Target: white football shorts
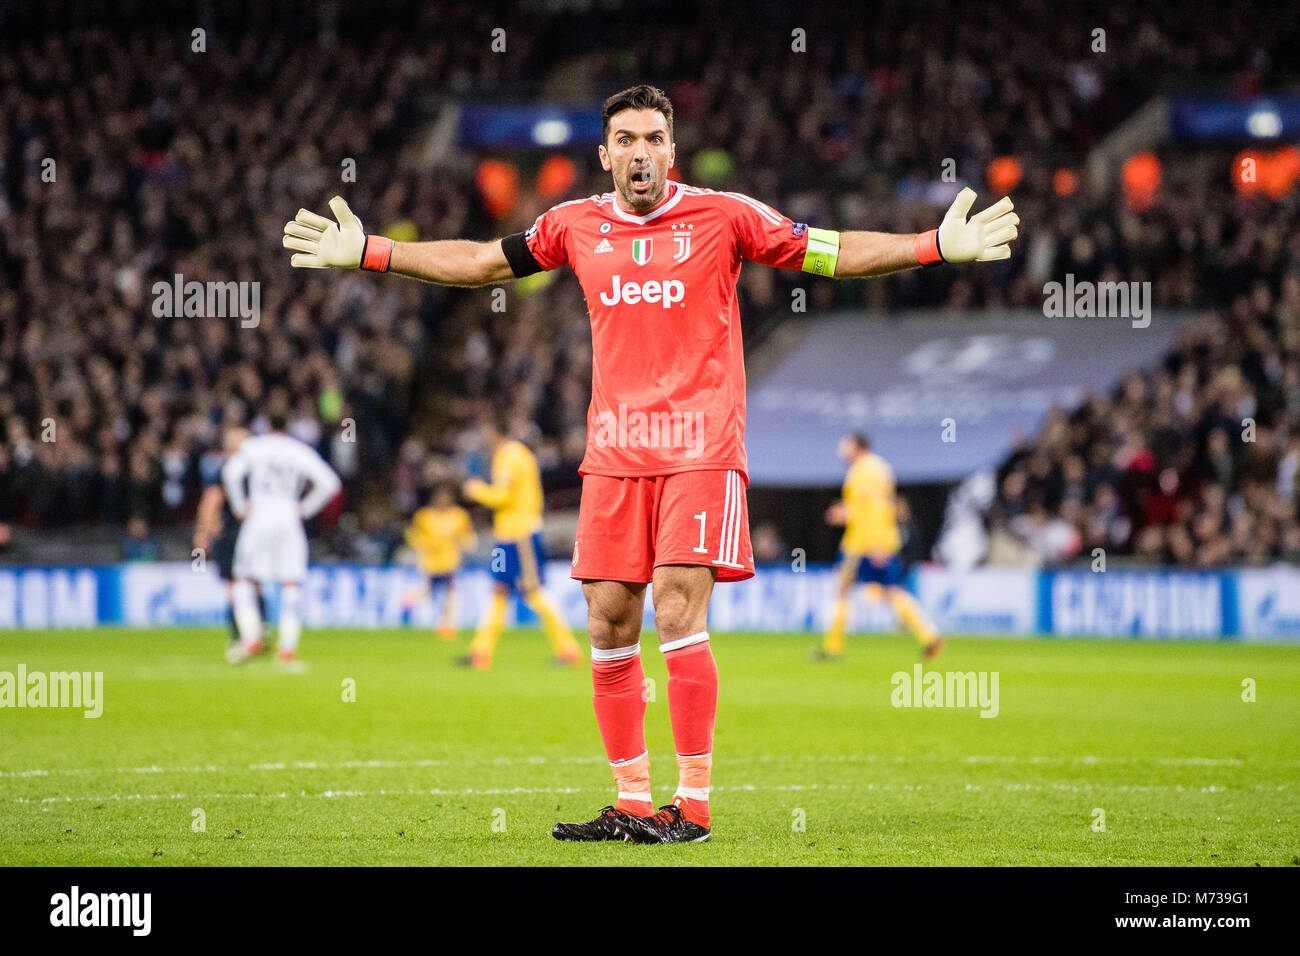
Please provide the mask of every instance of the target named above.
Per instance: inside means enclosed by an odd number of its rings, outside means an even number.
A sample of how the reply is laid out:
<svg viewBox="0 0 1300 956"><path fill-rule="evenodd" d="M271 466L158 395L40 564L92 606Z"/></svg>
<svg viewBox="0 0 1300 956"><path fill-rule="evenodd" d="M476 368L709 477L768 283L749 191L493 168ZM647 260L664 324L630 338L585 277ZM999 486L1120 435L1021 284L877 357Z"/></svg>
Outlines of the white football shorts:
<svg viewBox="0 0 1300 956"><path fill-rule="evenodd" d="M293 516L269 514L264 517L253 514L241 526L236 542L233 571L236 578L249 578L262 582L301 582L305 580L308 563L308 541L302 522Z"/></svg>

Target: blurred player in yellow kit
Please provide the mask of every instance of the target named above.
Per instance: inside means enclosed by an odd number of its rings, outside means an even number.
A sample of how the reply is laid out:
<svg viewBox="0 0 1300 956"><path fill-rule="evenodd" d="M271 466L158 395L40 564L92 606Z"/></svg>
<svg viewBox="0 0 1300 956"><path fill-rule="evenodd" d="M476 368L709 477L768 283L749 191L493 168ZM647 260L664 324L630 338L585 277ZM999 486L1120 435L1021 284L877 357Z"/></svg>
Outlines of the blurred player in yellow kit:
<svg viewBox="0 0 1300 956"><path fill-rule="evenodd" d="M495 582L490 605L476 632L465 664L478 669L489 669L504 623L508 596L513 591L520 594L527 606L539 615L558 663L575 666L584 659L580 649L552 601L541 588L541 569L544 559L541 536L543 497L539 469L535 456L523 443L509 438L507 421L496 417L491 425L490 440L493 453L490 484L474 477L462 486L465 496L494 510L495 543L489 570Z"/></svg>
<svg viewBox="0 0 1300 956"><path fill-rule="evenodd" d="M455 636L455 574L462 565L462 551L473 549L477 541L468 512L455 503L452 487L440 484L435 489L429 505L416 511L405 533L405 540L417 553L422 571L428 578L428 586L407 593L404 600L406 610L429 595L436 598L441 591L443 600L437 632L443 640L452 640Z"/></svg>
<svg viewBox="0 0 1300 956"><path fill-rule="evenodd" d="M926 617L914 597L902 586L903 570L899 554L901 542L896 516L895 481L892 469L884 459L870 451L868 439L863 434L851 434L841 440L837 454L850 465L840 501L831 506L826 515L827 524L845 526L839 569L840 583L830 629L824 637L820 658L830 660L839 659L844 652L846 621L851 593L856 584L865 584L872 600L886 600L922 646L927 659L935 656L943 646L943 639Z"/></svg>

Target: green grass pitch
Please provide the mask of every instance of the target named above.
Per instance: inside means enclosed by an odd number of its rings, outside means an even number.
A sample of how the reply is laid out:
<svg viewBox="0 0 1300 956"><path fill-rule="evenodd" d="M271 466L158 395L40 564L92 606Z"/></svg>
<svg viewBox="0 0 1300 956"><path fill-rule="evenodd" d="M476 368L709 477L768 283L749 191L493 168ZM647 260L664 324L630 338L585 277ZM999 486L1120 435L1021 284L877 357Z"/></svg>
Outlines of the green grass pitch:
<svg viewBox="0 0 1300 956"><path fill-rule="evenodd" d="M1300 647L1121 641L958 639L926 670L999 672L999 715L989 720L973 709L893 708L890 677L917 662L915 644L900 636L854 637L842 664L814 664L810 635L714 635L722 688L715 745L712 843L686 846L557 844L548 834L554 821L587 819L613 796L591 709L588 672L552 669L541 636L524 630L505 635L491 673L466 672L450 665L467 642L445 643L419 631L305 632L306 674L284 674L263 658L236 669L222 661L222 630L0 633L0 671L103 671L105 705L99 720L68 709L0 709L0 865L371 865L656 864L1292 865L1300 863ZM643 659L655 686L647 718L654 796L666 803L676 783L663 662L647 634ZM1256 701L1242 700L1245 678L1255 680ZM355 681L355 702L344 701L346 681Z"/></svg>

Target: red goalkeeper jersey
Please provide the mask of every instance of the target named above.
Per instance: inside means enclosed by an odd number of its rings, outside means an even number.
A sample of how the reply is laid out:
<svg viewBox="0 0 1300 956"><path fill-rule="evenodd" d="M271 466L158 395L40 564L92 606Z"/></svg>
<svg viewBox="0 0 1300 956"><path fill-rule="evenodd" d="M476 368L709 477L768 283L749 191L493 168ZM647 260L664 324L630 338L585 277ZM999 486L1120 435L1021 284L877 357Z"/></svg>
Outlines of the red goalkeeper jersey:
<svg viewBox="0 0 1300 956"><path fill-rule="evenodd" d="M574 269L585 295L592 327L593 375L586 453L579 472L616 477L658 476L698 470L737 470L748 479L745 447L746 384L736 286L743 259L777 267L833 276L839 234L797 223L748 196L670 183L665 199L645 216L622 211L612 193L559 204L541 215L523 237L537 268L551 270L567 264Z"/></svg>

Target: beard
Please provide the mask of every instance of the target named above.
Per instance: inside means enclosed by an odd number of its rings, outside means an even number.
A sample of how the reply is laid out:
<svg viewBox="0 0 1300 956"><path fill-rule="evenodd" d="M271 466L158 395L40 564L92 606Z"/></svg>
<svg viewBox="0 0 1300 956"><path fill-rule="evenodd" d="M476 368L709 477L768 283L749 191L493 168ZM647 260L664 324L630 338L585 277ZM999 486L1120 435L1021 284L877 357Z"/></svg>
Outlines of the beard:
<svg viewBox="0 0 1300 956"><path fill-rule="evenodd" d="M622 183L619 184L619 191L625 203L634 210L647 211L659 203L665 194L667 183L666 176L661 178L652 163L641 167L629 166ZM650 182L650 187L642 191L635 188L635 182Z"/></svg>

